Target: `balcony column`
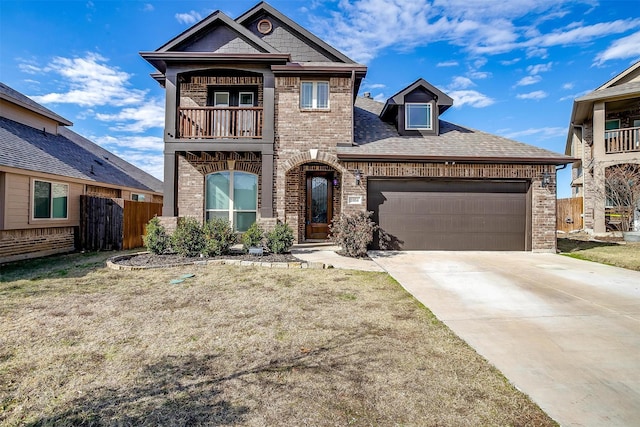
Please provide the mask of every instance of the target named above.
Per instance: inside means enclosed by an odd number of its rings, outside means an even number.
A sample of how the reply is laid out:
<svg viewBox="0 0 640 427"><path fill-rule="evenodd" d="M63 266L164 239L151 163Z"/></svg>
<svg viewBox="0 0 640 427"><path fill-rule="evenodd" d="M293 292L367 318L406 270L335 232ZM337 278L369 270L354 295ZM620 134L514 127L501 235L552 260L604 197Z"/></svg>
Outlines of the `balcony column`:
<svg viewBox="0 0 640 427"><path fill-rule="evenodd" d="M177 176L176 175L177 170L176 165L176 155L172 152L164 152L164 171L163 194L163 206L162 215L165 217L173 217L177 216L176 193Z"/></svg>
<svg viewBox="0 0 640 427"><path fill-rule="evenodd" d="M177 82L177 73L173 70L167 70L165 84L165 94L166 99L165 106L165 131L164 136L165 142L170 141L175 141L178 137L176 124L177 108L178 87Z"/></svg>
<svg viewBox="0 0 640 427"><path fill-rule="evenodd" d="M263 152L262 155L261 194L261 207L260 212L262 218L273 218L273 175L274 171L273 164L273 154Z"/></svg>
<svg viewBox="0 0 640 427"><path fill-rule="evenodd" d="M592 192L594 223L594 233L598 234L606 232L605 217L605 207L606 203L605 186L605 169L601 162L606 157L605 137L605 131L606 111L604 102L595 102L593 109L593 158L597 160L594 166L594 176Z"/></svg>

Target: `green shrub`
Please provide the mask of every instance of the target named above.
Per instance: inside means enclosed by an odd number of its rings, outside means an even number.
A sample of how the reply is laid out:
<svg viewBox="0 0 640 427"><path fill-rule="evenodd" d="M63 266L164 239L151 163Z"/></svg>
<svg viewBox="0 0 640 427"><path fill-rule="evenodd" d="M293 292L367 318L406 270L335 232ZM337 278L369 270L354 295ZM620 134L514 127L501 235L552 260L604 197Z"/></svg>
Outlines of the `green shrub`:
<svg viewBox="0 0 640 427"><path fill-rule="evenodd" d="M371 219L372 212L359 212L351 214L341 214L333 223L330 227L330 237L333 242L340 245L344 254L350 257L362 257L366 255L367 247L373 240L373 233L378 227Z"/></svg>
<svg viewBox="0 0 640 427"><path fill-rule="evenodd" d="M294 238L292 229L285 223L278 223L273 230L265 234L267 247L272 253L277 254L288 252L293 244Z"/></svg>
<svg viewBox="0 0 640 427"><path fill-rule="evenodd" d="M217 256L226 254L229 252L229 248L238 240L229 221L222 218L213 218L205 223L203 230L205 241L205 246L203 250L203 253L208 256Z"/></svg>
<svg viewBox="0 0 640 427"><path fill-rule="evenodd" d="M183 218L179 223L172 237L172 248L180 255L187 257L196 257L203 251L205 244L204 234L199 222L193 218Z"/></svg>
<svg viewBox="0 0 640 427"><path fill-rule="evenodd" d="M262 228L258 224L254 222L247 231L243 233L241 239L245 252L248 252L249 247L262 247L263 235L264 233Z"/></svg>
<svg viewBox="0 0 640 427"><path fill-rule="evenodd" d="M170 246L170 237L167 233L165 227L161 225L157 216L150 220L146 226L146 233L143 237L143 241L147 251L153 254L162 254L169 250Z"/></svg>

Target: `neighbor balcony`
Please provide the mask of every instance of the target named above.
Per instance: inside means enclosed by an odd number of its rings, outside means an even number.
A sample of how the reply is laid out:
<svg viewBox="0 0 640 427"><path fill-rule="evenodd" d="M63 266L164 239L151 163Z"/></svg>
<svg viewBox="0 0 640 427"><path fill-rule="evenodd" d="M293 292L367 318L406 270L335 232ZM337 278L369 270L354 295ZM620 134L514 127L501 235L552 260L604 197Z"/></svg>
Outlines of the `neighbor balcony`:
<svg viewBox="0 0 640 427"><path fill-rule="evenodd" d="M605 133L605 148L607 154L627 153L634 152L640 152L640 127L628 128L607 130Z"/></svg>
<svg viewBox="0 0 640 427"><path fill-rule="evenodd" d="M260 139L263 135L263 107L178 107L178 128L179 138L194 139Z"/></svg>

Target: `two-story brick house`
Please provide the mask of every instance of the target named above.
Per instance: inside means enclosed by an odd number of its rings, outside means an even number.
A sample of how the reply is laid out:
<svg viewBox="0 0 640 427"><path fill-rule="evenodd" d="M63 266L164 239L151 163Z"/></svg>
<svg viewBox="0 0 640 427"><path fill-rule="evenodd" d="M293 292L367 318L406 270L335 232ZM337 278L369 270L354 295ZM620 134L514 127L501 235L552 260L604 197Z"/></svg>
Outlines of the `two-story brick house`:
<svg viewBox="0 0 640 427"><path fill-rule="evenodd" d="M572 196L583 197L583 207L584 228L597 234L620 229L620 221L607 215L608 211L626 207L633 216L633 207L614 206L615 202L607 199L605 187L608 171L620 165L627 165L632 168L640 168L640 60L593 91L576 99L573 106L565 153L579 159L572 166ZM640 227L639 215L635 206L636 227Z"/></svg>
<svg viewBox="0 0 640 427"><path fill-rule="evenodd" d="M554 251L555 247L555 167L572 161L569 157L439 120L454 100L421 78L383 103L357 95L367 70L262 1L234 21L219 10L154 51L140 54L158 70L152 75L166 90L164 221L189 216L204 221L212 217L227 217L238 231L246 230L255 220L268 228L278 221L286 221L296 231L296 241L326 240L332 219L339 213L369 210L386 234L403 249L486 249Z"/></svg>

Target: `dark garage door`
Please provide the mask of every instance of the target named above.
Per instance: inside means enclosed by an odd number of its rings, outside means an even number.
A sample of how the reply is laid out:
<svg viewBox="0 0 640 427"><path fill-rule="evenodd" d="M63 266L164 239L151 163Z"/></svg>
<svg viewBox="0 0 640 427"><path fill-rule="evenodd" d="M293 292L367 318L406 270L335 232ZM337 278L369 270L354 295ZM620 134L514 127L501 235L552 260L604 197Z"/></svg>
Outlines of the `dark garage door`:
<svg viewBox="0 0 640 427"><path fill-rule="evenodd" d="M368 210L374 212L374 220L384 232L379 238L393 241L391 248L410 250L503 250L518 251L526 249L528 215L527 210L527 194L529 183L521 181L476 181L408 180L404 179L378 180L368 180ZM377 235L374 244L378 248L379 239Z"/></svg>

